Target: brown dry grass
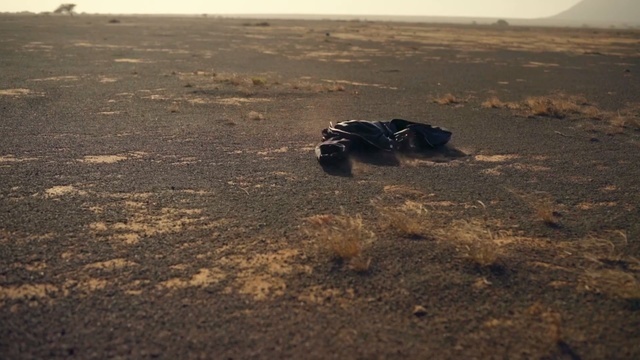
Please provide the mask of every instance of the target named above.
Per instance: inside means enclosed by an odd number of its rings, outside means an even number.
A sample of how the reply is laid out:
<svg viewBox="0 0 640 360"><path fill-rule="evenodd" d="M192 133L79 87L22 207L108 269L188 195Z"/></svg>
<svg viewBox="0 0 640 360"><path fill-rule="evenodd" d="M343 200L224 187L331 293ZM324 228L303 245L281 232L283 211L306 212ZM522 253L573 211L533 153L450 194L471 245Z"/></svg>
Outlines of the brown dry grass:
<svg viewBox="0 0 640 360"><path fill-rule="evenodd" d="M178 103L177 102L173 102L167 107L167 111L172 112L170 113L175 113L180 112L180 107Z"/></svg>
<svg viewBox="0 0 640 360"><path fill-rule="evenodd" d="M605 266L609 264L620 264L624 263L626 268L634 268L640 271L640 260L627 254L624 250L628 243L628 238L626 232L622 231L607 232L604 236L588 236L580 241L576 248L587 259L600 266Z"/></svg>
<svg viewBox="0 0 640 360"><path fill-rule="evenodd" d="M317 83L313 83L305 80L298 80L289 84L293 90L299 90L315 92L321 93L322 92L341 92L346 91L346 87L344 85L337 83L328 83L330 84L325 83L321 84Z"/></svg>
<svg viewBox="0 0 640 360"><path fill-rule="evenodd" d="M560 225L559 219L557 218L557 214L555 202L553 198L550 194L543 192L527 193L519 191L510 188L509 191L521 200L532 209L535 218L543 222L545 225L554 227Z"/></svg>
<svg viewBox="0 0 640 360"><path fill-rule="evenodd" d="M445 95L433 98L432 101L437 104L442 105L453 105L462 103L467 102L467 101L468 100L459 98L450 93L445 94Z"/></svg>
<svg viewBox="0 0 640 360"><path fill-rule="evenodd" d="M263 86L267 85L267 79L263 77L253 77L252 79L251 77L252 84L255 86Z"/></svg>
<svg viewBox="0 0 640 360"><path fill-rule="evenodd" d="M352 216L342 214L340 215L318 215L307 218L304 231L309 237L313 239L320 248L327 252L334 258L340 259L348 263L350 268L355 271L362 272L367 271L370 266L370 259L364 257L363 252L364 248L375 239L375 234L366 228L360 215Z"/></svg>
<svg viewBox="0 0 640 360"><path fill-rule="evenodd" d="M640 300L640 283L634 275L617 269L601 269L597 270L587 270L581 279L586 289L627 300L631 300L636 301Z"/></svg>
<svg viewBox="0 0 640 360"><path fill-rule="evenodd" d="M264 115L258 112L254 111L250 111L247 115L247 117L248 119L258 121L265 120L266 118Z"/></svg>
<svg viewBox="0 0 640 360"><path fill-rule="evenodd" d="M484 108L493 108L497 109L506 108L509 103L504 102L500 100L497 96L492 96L492 97L483 102L481 105Z"/></svg>
<svg viewBox="0 0 640 360"><path fill-rule="evenodd" d="M425 235L425 232L433 228L432 222L427 218L428 212L421 203L409 200L406 200L400 207L391 207L381 205L379 200L371 203L380 214L384 220L385 226L395 230L403 236L412 237L419 237Z"/></svg>
<svg viewBox="0 0 640 360"><path fill-rule="evenodd" d="M487 220L471 219L473 220L459 220L455 221L446 229L441 230L441 236L456 243L458 249L463 255L466 258L475 264L484 267L495 266L498 262L500 249L496 240L501 237L509 236L511 234L500 232L494 233L487 224Z"/></svg>
<svg viewBox="0 0 640 360"><path fill-rule="evenodd" d="M523 101L523 109L530 115L537 116L550 117L562 119L575 114L580 114L582 108L574 98L562 96L555 97L541 96L529 97Z"/></svg>
<svg viewBox="0 0 640 360"><path fill-rule="evenodd" d="M528 97L520 102L503 102L496 96L492 96L480 105L484 108L495 108L500 109L505 108L513 110L517 110L520 115L527 116L536 116L563 119L571 117L579 116L591 119L603 119L603 112L593 105L591 105L583 96L568 95L561 93L557 93L546 96L534 96Z"/></svg>
<svg viewBox="0 0 640 360"><path fill-rule="evenodd" d="M536 96L528 97L519 102L507 102L500 100L497 96L493 96L481 103L481 108L502 109L507 109L514 110L517 115L533 117L545 117L563 119L579 118L604 121L604 124L598 125L593 124L583 126L585 129L593 131L602 131L610 135L623 133L625 129L640 130L640 104L627 104L625 108L614 112L601 110L582 96L570 95L559 93L546 96ZM446 104L449 100L445 96L441 101Z"/></svg>
<svg viewBox="0 0 640 360"><path fill-rule="evenodd" d="M419 190L403 185L386 185L383 189L384 193L393 196L420 198L426 197L425 193Z"/></svg>
<svg viewBox="0 0 640 360"><path fill-rule="evenodd" d="M468 220L463 219L454 221L445 228L438 230L438 237L453 242L459 252L468 260L477 266L491 268L500 264L500 259L502 250L501 245L513 242L515 237L511 231L507 230L502 230L491 225L489 219L486 205L482 202L478 201L484 210L484 215L482 219L477 218Z"/></svg>
<svg viewBox="0 0 640 360"><path fill-rule="evenodd" d="M636 130L640 130L640 104L627 104L627 106L623 109L614 113L609 113L607 117L609 124L614 127L621 128L626 128Z"/></svg>
<svg viewBox="0 0 640 360"><path fill-rule="evenodd" d="M252 84L251 80L247 77L234 73L213 73L213 77L214 77L216 82L220 82L235 86L248 86Z"/></svg>
<svg viewBox="0 0 640 360"><path fill-rule="evenodd" d="M333 83L334 84L326 85L325 84L324 89L329 92L341 92L346 90L345 86L341 84Z"/></svg>
<svg viewBox="0 0 640 360"><path fill-rule="evenodd" d="M627 233L623 231L611 231L597 236L592 235L578 241L565 244L559 247L565 254L574 254L589 261L589 263L576 269L576 273L579 274L579 282L585 290L600 293L612 297L636 302L640 300L640 282L636 274L640 273L640 260L628 254L626 247L628 243Z"/></svg>

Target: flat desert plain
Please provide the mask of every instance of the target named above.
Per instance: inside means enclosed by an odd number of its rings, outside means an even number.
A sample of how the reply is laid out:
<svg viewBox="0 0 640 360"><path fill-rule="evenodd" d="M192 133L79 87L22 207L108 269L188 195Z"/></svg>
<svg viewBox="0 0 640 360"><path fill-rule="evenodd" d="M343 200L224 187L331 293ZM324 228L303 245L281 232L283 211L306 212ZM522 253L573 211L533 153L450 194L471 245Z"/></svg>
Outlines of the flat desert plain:
<svg viewBox="0 0 640 360"><path fill-rule="evenodd" d="M221 359L270 358L379 358L640 359L640 166L640 31L619 29L578 29L333 21L255 20L184 17L17 16L0 16L0 357L5 359L40 358L198 358ZM315 159L314 148L327 124L351 119L386 120L400 118L449 128L454 134L446 148L412 154L362 153L339 168L322 168Z"/></svg>

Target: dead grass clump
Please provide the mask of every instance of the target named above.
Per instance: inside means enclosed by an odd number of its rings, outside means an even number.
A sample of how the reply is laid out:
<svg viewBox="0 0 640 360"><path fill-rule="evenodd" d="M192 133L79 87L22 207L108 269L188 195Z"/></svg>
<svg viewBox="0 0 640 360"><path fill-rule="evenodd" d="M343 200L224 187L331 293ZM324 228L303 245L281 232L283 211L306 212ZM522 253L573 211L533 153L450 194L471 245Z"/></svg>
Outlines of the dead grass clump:
<svg viewBox="0 0 640 360"><path fill-rule="evenodd" d="M365 273L369 271L371 264L371 258L366 258L362 256L357 256L359 257L352 258L349 262L349 268L354 271L360 273Z"/></svg>
<svg viewBox="0 0 640 360"><path fill-rule="evenodd" d="M555 214L553 201L550 199L544 198L542 199L537 199L529 205L533 207L536 217L538 218L545 224L551 226L556 226L560 224Z"/></svg>
<svg viewBox="0 0 640 360"><path fill-rule="evenodd" d="M492 97L482 103L481 106L484 108L491 108L500 109L505 108L507 107L507 103L501 101L498 97L494 96L492 96Z"/></svg>
<svg viewBox="0 0 640 360"><path fill-rule="evenodd" d="M597 292L627 300L640 301L640 283L632 274L616 269L602 269L600 270L590 270L585 273L582 278L584 285L587 290L593 290Z"/></svg>
<svg viewBox="0 0 640 360"><path fill-rule="evenodd" d="M636 130L640 130L640 105L634 104L636 105L629 105L625 108L615 113L610 113L606 117L610 125L615 128L626 128Z"/></svg>
<svg viewBox="0 0 640 360"><path fill-rule="evenodd" d="M574 114L581 114L581 106L575 102L574 98L563 96L552 97L540 96L537 97L529 97L524 100L523 105L527 109L528 115L550 117L562 119Z"/></svg>
<svg viewBox="0 0 640 360"><path fill-rule="evenodd" d="M386 185L383 189L384 193L396 196L409 197L413 197L422 198L426 196L425 192L403 185Z"/></svg>
<svg viewBox="0 0 640 360"><path fill-rule="evenodd" d="M176 102L172 102L167 108L167 110L171 113L176 113L180 111L180 108L179 103Z"/></svg>
<svg viewBox="0 0 640 360"><path fill-rule="evenodd" d="M499 246L496 241L497 237L505 236L505 234L499 233L495 235L487 225L487 220L471 219L473 220L461 220L455 221L446 229L441 230L441 236L457 243L459 251L468 259L477 265L484 267L491 267L498 264L499 256Z"/></svg>
<svg viewBox="0 0 640 360"><path fill-rule="evenodd" d="M296 81L290 84L291 88L295 90L299 90L315 92L321 92L325 90L325 86L320 84L314 84L310 82L299 80L301 81Z"/></svg>
<svg viewBox="0 0 640 360"><path fill-rule="evenodd" d="M231 85L236 86L246 85L247 79L244 78L236 74L233 74L222 80L225 82Z"/></svg>
<svg viewBox="0 0 640 360"><path fill-rule="evenodd" d="M493 96L480 105L484 108L496 108L498 109L505 108L518 111L517 113L523 116L536 116L563 119L571 117L580 117L598 120L604 119L607 114L591 104L583 96L567 95L562 93L558 93L547 96L536 96L528 97L520 102L504 102Z"/></svg>
<svg viewBox="0 0 640 360"><path fill-rule="evenodd" d="M333 84L324 86L324 89L329 92L340 92L345 91L345 86L340 84L335 83Z"/></svg>
<svg viewBox="0 0 640 360"><path fill-rule="evenodd" d="M267 83L267 79L263 77L253 77L252 79L251 77L252 84L255 86L265 86Z"/></svg>
<svg viewBox="0 0 640 360"><path fill-rule="evenodd" d="M572 250L577 251L587 259L600 266L620 266L626 269L631 269L640 270L640 260L625 253L624 249L628 244L628 240L626 232L622 231L609 232L609 236L604 237L598 236L589 236L572 245Z"/></svg>
<svg viewBox="0 0 640 360"><path fill-rule="evenodd" d="M520 192L512 189L509 191L522 200L525 204L531 208L535 217L540 220L546 225L552 227L556 227L560 225L558 217L558 213L555 208L555 201L549 194L544 192L528 193Z"/></svg>
<svg viewBox="0 0 640 360"><path fill-rule="evenodd" d="M214 72L210 74L214 79L214 81L219 83L223 83L234 86L248 86L252 85L251 79L245 76L235 73L225 73L227 72L217 73ZM209 73L203 72L204 77L205 76L209 75Z"/></svg>
<svg viewBox="0 0 640 360"><path fill-rule="evenodd" d="M247 115L248 119L257 121L261 121L266 119L266 117L262 114L258 112L254 111L250 111Z"/></svg>
<svg viewBox="0 0 640 360"><path fill-rule="evenodd" d="M319 246L326 251L333 257L339 259L348 263L349 267L355 271L362 272L367 271L370 266L370 259L363 257L363 248L375 239L375 234L366 228L360 215L352 216L342 214L340 215L318 215L307 218L307 225L304 230L307 235L316 241Z"/></svg>
<svg viewBox="0 0 640 360"><path fill-rule="evenodd" d="M444 95L433 99L433 102L440 105L452 105L459 104L465 102L466 102L466 100L458 98L452 94L448 93Z"/></svg>
<svg viewBox="0 0 640 360"><path fill-rule="evenodd" d="M398 207L390 207L381 205L379 201L374 201L372 204L380 214L385 221L385 225L389 228L393 229L401 234L401 235L409 237L418 237L423 236L425 231L429 229L430 223L426 217L428 212L421 203L409 200L406 200L404 204Z"/></svg>

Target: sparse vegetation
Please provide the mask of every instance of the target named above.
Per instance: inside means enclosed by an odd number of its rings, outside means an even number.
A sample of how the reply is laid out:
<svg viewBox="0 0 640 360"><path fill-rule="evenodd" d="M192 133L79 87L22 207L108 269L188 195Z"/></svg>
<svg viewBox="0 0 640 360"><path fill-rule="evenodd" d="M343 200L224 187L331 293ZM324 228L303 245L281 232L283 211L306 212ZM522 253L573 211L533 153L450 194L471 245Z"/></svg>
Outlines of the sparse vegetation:
<svg viewBox="0 0 640 360"><path fill-rule="evenodd" d="M247 115L248 119L257 121L261 121L266 119L266 117L261 113L254 111L250 111Z"/></svg>
<svg viewBox="0 0 640 360"><path fill-rule="evenodd" d="M473 220L459 220L455 221L445 230L441 230L441 236L455 242L460 252L468 259L475 264L482 267L489 267L494 266L498 263L499 255L499 247L496 241L497 237L503 237L510 234L499 232L495 234L487 224L487 220L471 219Z"/></svg>
<svg viewBox="0 0 640 360"><path fill-rule="evenodd" d="M625 248L628 243L627 234L622 231L610 232L610 236L603 237L595 236L590 236L577 242L571 250L576 251L587 260L591 261L594 266L588 267L580 277L581 282L586 290L594 291L606 295L636 302L640 302L640 281L629 271L640 271L640 260L627 254Z"/></svg>
<svg viewBox="0 0 640 360"><path fill-rule="evenodd" d="M325 84L324 89L329 92L336 92L345 91L345 89L344 85L336 83L332 83L334 84L326 85Z"/></svg>
<svg viewBox="0 0 640 360"><path fill-rule="evenodd" d="M525 193L512 189L509 191L521 200L532 209L535 218L541 221L547 226L556 227L560 225L558 218L558 213L555 209L555 200L547 193L542 192L530 193Z"/></svg>
<svg viewBox="0 0 640 360"><path fill-rule="evenodd" d="M640 105L636 104L628 104L627 107L617 112L608 114L607 118L608 118L611 126L619 128L626 128L636 130L640 130Z"/></svg>
<svg viewBox="0 0 640 360"><path fill-rule="evenodd" d="M550 117L562 119L575 114L580 114L582 109L581 105L578 104L577 98L562 96L563 95L556 97L549 97L543 96L533 97L529 97L524 100L522 108L527 110L530 115L537 116Z"/></svg>
<svg viewBox="0 0 640 360"><path fill-rule="evenodd" d="M482 103L481 106L484 108L494 108L498 109L507 107L507 103L501 101L498 97L494 96L492 96L492 97Z"/></svg>
<svg viewBox="0 0 640 360"><path fill-rule="evenodd" d="M503 102L498 97L493 96L481 104L482 108L494 108L498 109L505 108L518 111L520 115L527 116L535 116L548 117L562 119L574 116L581 116L592 119L597 119L602 118L602 113L598 108L590 104L584 97L568 95L561 93L545 96L534 96L525 98L522 102Z"/></svg>
<svg viewBox="0 0 640 360"><path fill-rule="evenodd" d="M335 83L335 82L328 84L323 84L313 83L306 80L299 80L291 83L289 85L292 89L299 90L315 92L342 92L346 90L346 88L343 84Z"/></svg>
<svg viewBox="0 0 640 360"><path fill-rule="evenodd" d="M632 274L616 269L602 269L598 270L588 270L582 277L582 282L587 290L592 290L612 296L627 300L640 301L640 283Z"/></svg>
<svg viewBox="0 0 640 360"><path fill-rule="evenodd" d="M179 103L175 102L172 102L167 108L168 111L172 113L176 113L180 111Z"/></svg>
<svg viewBox="0 0 640 360"><path fill-rule="evenodd" d="M410 237L418 237L423 236L425 231L431 225L426 217L428 213L427 209L421 203L409 200L406 200L405 203L398 207L382 206L379 201L374 201L373 205L378 211L384 220L385 226L393 229L398 232L403 236Z"/></svg>
<svg viewBox="0 0 640 360"><path fill-rule="evenodd" d="M254 86L265 86L267 83L267 79L263 77L252 77L251 80Z"/></svg>
<svg viewBox="0 0 640 360"><path fill-rule="evenodd" d="M437 97L433 99L433 102L440 105L453 105L463 103L467 101L459 98L450 93L445 94L445 95Z"/></svg>
<svg viewBox="0 0 640 360"><path fill-rule="evenodd" d="M502 101L496 96L492 96L481 104L482 108L502 109L504 108L514 110L517 115L532 117L540 116L561 119L570 119L579 118L606 121L603 125L590 124L582 125L582 127L589 131L602 131L608 135L612 135L622 133L625 129L640 130L640 106L634 104L630 104L625 108L615 112L603 111L589 102L583 96L573 96L559 93L554 95L529 97L520 102L506 102Z"/></svg>
<svg viewBox="0 0 640 360"><path fill-rule="evenodd" d="M307 235L322 249L327 252L334 258L341 260L347 263L349 267L355 271L362 272L367 271L370 266L370 259L363 257L363 249L375 239L375 234L366 228L360 215L352 216L343 214L339 215L318 215L307 218L307 225L304 230Z"/></svg>

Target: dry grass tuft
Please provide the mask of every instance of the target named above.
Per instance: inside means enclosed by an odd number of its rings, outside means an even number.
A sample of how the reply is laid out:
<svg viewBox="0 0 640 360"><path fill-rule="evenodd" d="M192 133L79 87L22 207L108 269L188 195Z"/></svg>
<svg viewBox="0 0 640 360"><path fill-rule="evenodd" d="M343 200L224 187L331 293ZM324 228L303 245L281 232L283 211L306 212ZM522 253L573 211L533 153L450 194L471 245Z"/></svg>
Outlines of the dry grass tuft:
<svg viewBox="0 0 640 360"><path fill-rule="evenodd" d="M404 185L386 185L383 189L384 193L394 195L408 197L416 197L421 198L427 196L424 192L409 187Z"/></svg>
<svg viewBox="0 0 640 360"><path fill-rule="evenodd" d="M314 83L304 80L297 80L289 84L293 90L297 90L308 91L320 93L325 92L342 92L346 91L346 87L342 84L334 82L329 84L325 83L322 84Z"/></svg>
<svg viewBox="0 0 640 360"><path fill-rule="evenodd" d="M404 236L411 237L422 237L432 224L427 219L428 212L421 203L409 200L406 200L404 204L398 207L390 207L381 205L379 201L372 202L372 204L380 214L385 221L386 226L395 230Z"/></svg>
<svg viewBox="0 0 640 360"><path fill-rule="evenodd" d="M628 254L624 249L628 244L627 234L623 231L611 231L608 236L590 236L577 242L567 245L566 252L571 253L575 252L590 261L593 266L589 266L580 276L580 281L586 290L598 292L606 295L636 302L640 301L640 282L633 273L640 271L640 260Z"/></svg>
<svg viewBox="0 0 640 360"><path fill-rule="evenodd" d="M587 259L600 266L622 266L627 269L633 269L640 270L640 260L627 254L624 249L628 244L627 232L621 231L608 232L609 236L604 237L598 236L589 236L572 245L571 251L577 251Z"/></svg>
<svg viewBox="0 0 640 360"><path fill-rule="evenodd" d="M615 128L626 128L636 130L640 130L640 105L636 104L628 104L627 107L615 113L610 113L604 118L607 118L610 125Z"/></svg>
<svg viewBox="0 0 640 360"><path fill-rule="evenodd" d="M578 104L575 98L559 95L560 96L546 97L548 96L528 97L523 102L523 109L526 109L527 115L549 117L563 119L572 115L582 113L582 106Z"/></svg>
<svg viewBox="0 0 640 360"><path fill-rule="evenodd" d="M484 108L489 108L500 109L508 107L508 103L501 101L498 97L494 96L492 96L492 97L483 102L481 105Z"/></svg>
<svg viewBox="0 0 640 360"><path fill-rule="evenodd" d="M554 204L552 200L544 198L546 199L539 199L534 202L529 204L533 207L536 217L542 221L545 224L549 226L555 226L559 225L559 222L555 215L556 213L554 210Z"/></svg>
<svg viewBox="0 0 640 360"><path fill-rule="evenodd" d="M462 103L466 102L466 100L458 98L452 94L448 93L444 95L433 99L433 102L440 105L453 105Z"/></svg>
<svg viewBox="0 0 640 360"><path fill-rule="evenodd" d="M503 230L494 231L489 224L489 219L486 211L486 206L483 202L477 201L485 210L483 219L459 220L453 221L450 225L445 228L438 230L438 237L444 239L454 242L458 251L462 253L464 257L477 266L489 268L498 270L500 263L501 244L509 243L513 241L514 236L511 231Z"/></svg>
<svg viewBox="0 0 640 360"><path fill-rule="evenodd" d="M623 299L636 301L640 300L640 282L631 274L620 270L610 269L604 269L600 270L590 270L585 273L582 278L582 282L587 290L593 290L611 296L618 297Z"/></svg>
<svg viewBox="0 0 640 360"><path fill-rule="evenodd" d="M343 214L339 215L318 215L307 218L307 225L304 230L307 235L316 241L319 246L326 251L333 257L347 262L353 271L363 272L368 270L370 266L370 259L364 258L362 253L365 246L366 246L375 239L375 235L372 231L367 230L360 215L352 216Z"/></svg>
<svg viewBox="0 0 640 360"><path fill-rule="evenodd" d="M267 79L263 77L253 77L252 79L251 77L252 84L255 86L265 86L267 83Z"/></svg>
<svg viewBox="0 0 640 360"><path fill-rule="evenodd" d="M579 116L591 119L600 119L604 118L604 113L596 107L590 104L584 97L580 96L567 95L562 93L558 93L547 96L539 96L527 97L521 102L504 102L493 96L480 105L484 108L496 108L500 109L505 108L518 111L522 116L537 116L563 119L575 116Z"/></svg>
<svg viewBox="0 0 640 360"><path fill-rule="evenodd" d="M499 246L496 241L497 237L506 235L501 233L494 234L488 226L486 219L483 220L474 219L470 220L461 220L455 221L445 230L441 230L441 236L447 239L455 241L459 245L458 248L463 254L468 259L477 265L484 267L490 267L498 264L499 254Z"/></svg>
<svg viewBox="0 0 640 360"><path fill-rule="evenodd" d="M365 273L369 271L371 264L371 258L366 258L362 256L357 256L359 257L352 258L349 262L349 268L354 271L360 273Z"/></svg>
<svg viewBox="0 0 640 360"><path fill-rule="evenodd" d="M180 108L179 103L175 102L172 102L167 108L168 111L172 113L175 113L180 112Z"/></svg>
<svg viewBox="0 0 640 360"><path fill-rule="evenodd" d="M559 219L557 217L558 213L555 209L555 201L549 194L544 192L528 193L521 192L511 189L509 191L519 198L532 209L535 217L543 222L546 226L556 227L560 225Z"/></svg>
<svg viewBox="0 0 640 360"><path fill-rule="evenodd" d="M266 117L262 114L258 112L254 111L250 111L247 115L248 119L257 121L261 121L266 119Z"/></svg>
<svg viewBox="0 0 640 360"><path fill-rule="evenodd" d="M345 86L340 84L334 83L330 85L325 85L325 87L326 91L331 92L340 92L345 91Z"/></svg>

